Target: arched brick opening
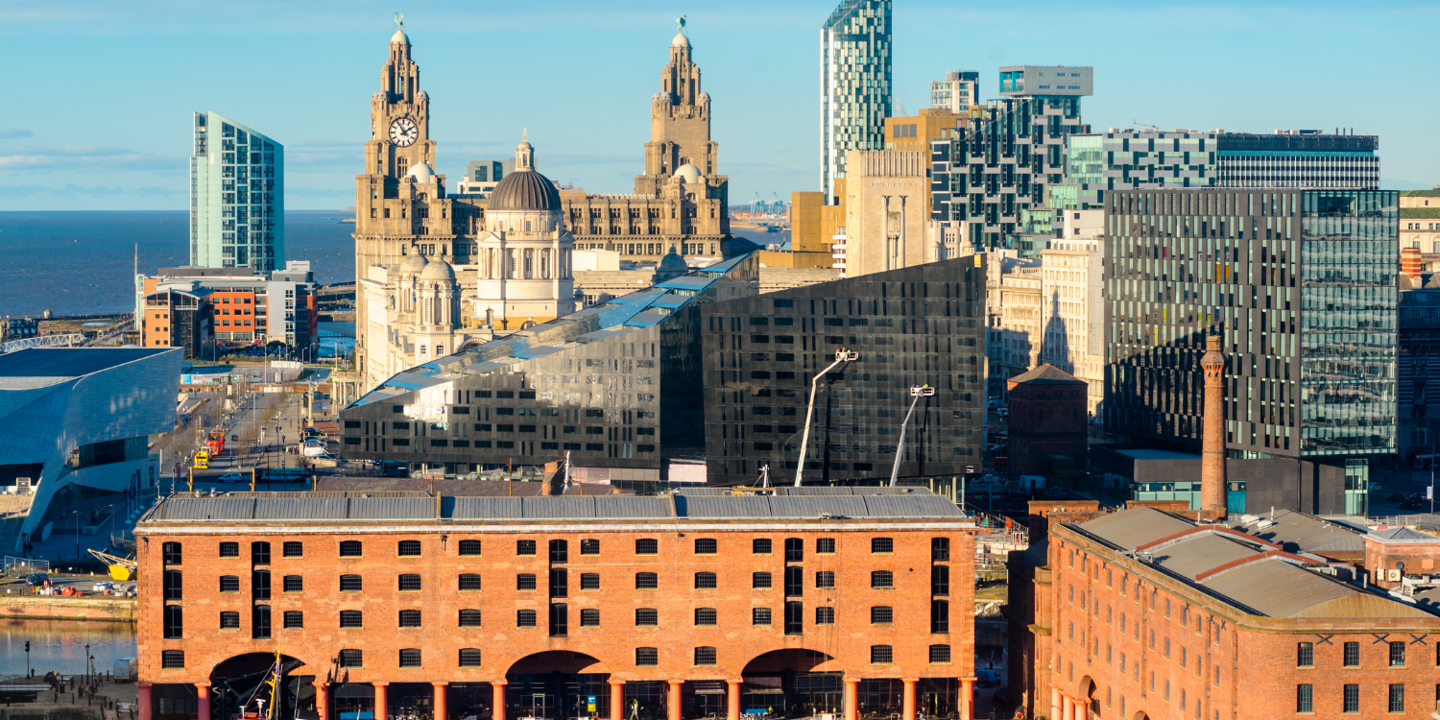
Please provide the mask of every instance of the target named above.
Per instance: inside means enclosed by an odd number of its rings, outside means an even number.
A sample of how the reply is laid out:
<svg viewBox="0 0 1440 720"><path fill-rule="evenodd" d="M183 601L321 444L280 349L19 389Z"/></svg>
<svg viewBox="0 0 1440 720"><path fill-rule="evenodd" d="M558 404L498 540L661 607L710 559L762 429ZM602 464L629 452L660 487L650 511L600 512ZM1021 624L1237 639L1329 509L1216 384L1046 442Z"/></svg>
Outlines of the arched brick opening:
<svg viewBox="0 0 1440 720"><path fill-rule="evenodd" d="M832 656L822 652L800 648L767 651L751 659L742 670L741 699L742 713L754 710L771 712L782 717L798 717L842 712L844 699L843 670L836 665Z"/></svg>
<svg viewBox="0 0 1440 720"><path fill-rule="evenodd" d="M315 717L315 669L303 660L289 655L265 653L247 653L231 657L215 665L210 674L210 717L197 720L223 720L247 711L268 715L272 704L279 708L274 717ZM273 687L267 682L272 678L278 679Z"/></svg>
<svg viewBox="0 0 1440 720"><path fill-rule="evenodd" d="M514 662L506 672L506 717L569 718L604 715L609 705L610 687L608 683L610 671L606 664L588 654L566 651L546 651L526 656ZM594 709L590 708L590 698L595 698Z"/></svg>

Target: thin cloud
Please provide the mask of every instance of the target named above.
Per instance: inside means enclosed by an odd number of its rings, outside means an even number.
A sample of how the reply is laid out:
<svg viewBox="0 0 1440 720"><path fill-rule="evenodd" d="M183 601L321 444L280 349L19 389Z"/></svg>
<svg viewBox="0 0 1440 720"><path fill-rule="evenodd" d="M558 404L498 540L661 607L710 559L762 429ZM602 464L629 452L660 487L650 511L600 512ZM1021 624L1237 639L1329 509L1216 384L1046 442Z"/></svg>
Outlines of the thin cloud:
<svg viewBox="0 0 1440 720"><path fill-rule="evenodd" d="M135 188L126 188L119 186L107 186L101 185L86 187L71 183L61 186L50 186L35 184L0 186L0 194L9 197L21 197L52 196L66 198L85 198L101 196L119 196L133 194L148 197L161 197L166 198L187 195L183 192L160 187L150 186Z"/></svg>
<svg viewBox="0 0 1440 720"><path fill-rule="evenodd" d="M66 145L49 147L18 147L0 155L0 168L8 170L97 169L141 171L146 170L183 170L188 166L184 158L161 156L122 148L90 145Z"/></svg>
<svg viewBox="0 0 1440 720"><path fill-rule="evenodd" d="M17 139L33 137L33 133L31 131L23 129L0 129L0 139Z"/></svg>

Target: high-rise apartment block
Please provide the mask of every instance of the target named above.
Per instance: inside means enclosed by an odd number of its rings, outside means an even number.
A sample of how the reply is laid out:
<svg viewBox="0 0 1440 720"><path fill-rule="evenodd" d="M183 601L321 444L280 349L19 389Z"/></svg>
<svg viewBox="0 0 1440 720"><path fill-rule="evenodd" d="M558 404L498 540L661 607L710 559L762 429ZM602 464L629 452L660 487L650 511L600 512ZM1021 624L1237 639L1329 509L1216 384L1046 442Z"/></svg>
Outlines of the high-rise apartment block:
<svg viewBox="0 0 1440 720"><path fill-rule="evenodd" d="M932 216L935 220L968 221L969 239L976 250L1012 248L1029 257L1041 249L1031 238L1034 234L1024 212L1046 204L1046 187L1065 183L1066 137L1090 131L1080 120L1080 98L1092 93L1092 68L1051 66L1019 66L1000 68L1001 99L982 107L972 108L969 127L956 132L953 137L932 142Z"/></svg>
<svg viewBox="0 0 1440 720"><path fill-rule="evenodd" d="M1356 189L1379 189L1378 137L1326 134L1310 130L1294 130L1263 134L1184 130L1123 130L1112 128L1108 132L1069 137L1066 161L1066 182L1078 188L1077 207L1100 208L1106 191L1121 189L1153 189L1198 187Z"/></svg>
<svg viewBox="0 0 1440 720"><path fill-rule="evenodd" d="M945 80L930 82L930 108L955 113L966 113L972 105L979 105L979 73L975 71L961 70L947 71Z"/></svg>
<svg viewBox="0 0 1440 720"><path fill-rule="evenodd" d="M215 112L194 114L194 150L191 160L190 219L190 265L200 267L249 268L262 274L284 266L284 166L283 145Z"/></svg>
<svg viewBox="0 0 1440 720"><path fill-rule="evenodd" d="M1396 452L1397 272L1399 264L1397 193L1385 191L1264 189L1116 190L1106 196L1106 426L1115 435L1193 451L1201 441L1201 361L1207 333L1220 333L1227 366L1224 373L1226 446L1232 459L1283 460L1284 469L1250 477L1248 489L1231 478L1230 494L1243 493L1249 511L1278 507L1325 513L1363 514L1366 510L1369 457Z"/></svg>
<svg viewBox="0 0 1440 720"><path fill-rule="evenodd" d="M828 204L836 203L835 179L846 177L846 153L850 150L877 150L885 148L884 121L891 113L891 0L842 0L821 28L821 190Z"/></svg>

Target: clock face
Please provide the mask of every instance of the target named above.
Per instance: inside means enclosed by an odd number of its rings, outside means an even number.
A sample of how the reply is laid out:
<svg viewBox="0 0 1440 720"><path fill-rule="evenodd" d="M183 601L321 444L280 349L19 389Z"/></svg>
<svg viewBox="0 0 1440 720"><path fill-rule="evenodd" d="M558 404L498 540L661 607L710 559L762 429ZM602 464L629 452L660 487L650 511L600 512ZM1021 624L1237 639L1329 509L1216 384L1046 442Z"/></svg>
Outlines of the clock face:
<svg viewBox="0 0 1440 720"><path fill-rule="evenodd" d="M407 116L395 119L389 126L389 138L392 142L401 147L408 147L416 142L418 138L418 126L412 119Z"/></svg>

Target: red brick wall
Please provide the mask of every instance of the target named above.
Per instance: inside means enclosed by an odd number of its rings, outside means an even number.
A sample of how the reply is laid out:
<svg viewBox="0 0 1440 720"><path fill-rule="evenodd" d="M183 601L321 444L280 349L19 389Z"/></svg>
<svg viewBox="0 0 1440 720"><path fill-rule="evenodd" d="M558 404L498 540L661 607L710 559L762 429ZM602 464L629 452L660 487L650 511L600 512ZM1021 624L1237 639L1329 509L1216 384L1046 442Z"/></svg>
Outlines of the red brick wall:
<svg viewBox="0 0 1440 720"><path fill-rule="evenodd" d="M1366 537L1364 567L1369 574L1370 583L1387 589L1399 586L1400 582L1389 582L1388 571L1397 568L1397 563L1404 563L1403 574L1433 574L1436 570L1436 560L1440 555L1440 537L1434 543L1420 542L1386 544Z"/></svg>
<svg viewBox="0 0 1440 720"><path fill-rule="evenodd" d="M1009 394L1010 473L1018 475L1047 473L1049 455L1064 455L1072 458L1077 468L1085 467L1086 454L1087 391L1084 382L1073 385L1045 385L1020 383L1011 388Z"/></svg>
<svg viewBox="0 0 1440 720"><path fill-rule="evenodd" d="M614 531L603 529L558 533L466 532L442 531L355 534L329 533L286 534L283 527L266 531L167 536L162 528L140 531L139 674L145 682L193 682L205 680L218 662L243 653L280 651L310 664L307 673L323 675L342 648L364 649L365 667L347 671L352 682L487 681L501 677L519 659L548 649L581 652L597 658L603 671L628 680L736 678L751 660L771 650L804 648L825 653L834 658L816 670L839 670L863 678L964 677L973 674L973 537L968 532L919 530L855 531L838 524L793 532L707 531ZM183 543L184 639L162 638L161 550L168 539ZM272 640L250 639L250 542L271 542ZM547 545L550 539L568 540L569 636L548 637ZM804 539L804 635L784 635L784 539ZM931 538L950 537L950 634L930 634ZM343 609L363 610L365 629L339 629L338 612ZM643 646L659 648L659 667L635 667L634 649ZM716 646L717 666L693 667L693 647ZM459 648L481 648L483 668L458 668ZM398 668L399 649L422 648L423 668ZM163 649L184 649L185 669L160 669ZM421 609L422 629L398 629L398 610ZM893 645L894 664L870 665L870 645ZM641 607L659 610L659 627L635 627L634 610ZM398 592L397 577L402 572L422 575L422 592ZM894 606L894 624L871 626L871 605ZM349 538L364 542L363 558L339 558L338 543ZM459 609L481 609L483 628L458 628ZM870 589L871 570L893 571L895 590ZM339 593L340 574L363 575L364 593ZM718 625L695 627L693 612L698 606L718 609ZM458 591L459 573L480 573L484 588L478 592ZM951 644L951 664L929 664L930 644ZM635 572L657 572L660 590L635 590ZM483 556L458 557L461 539L482 539ZM422 557L397 557L398 540L420 540ZM304 610L305 629L282 629L285 610ZM240 630L219 630L219 611L241 612ZM715 572L719 588L694 590L694 572ZM579 627L580 608L600 608L600 627ZM538 627L516 628L516 612L523 608L537 611ZM659 555L636 556L636 538L658 539ZM304 593L283 593L283 577L294 573L304 577ZM695 538L717 538L717 555L695 555ZM815 607L835 607L834 626L815 626ZM220 575L240 575L241 592L220 594ZM872 537L893 537L893 554L871 554ZM751 607L771 608L771 626L752 626ZM835 590L816 589L816 571L835 571ZM599 573L601 590L579 590L581 572ZM772 589L751 589L751 573L771 571ZM284 540L304 542L304 558L282 557ZM517 591L516 574L535 573L538 590ZM240 542L241 558L219 558L221 541ZM600 539L600 555L580 555L581 538ZM536 556L516 556L517 539L536 540ZM772 539L771 555L752 555L753 538ZM835 554L816 554L816 538L835 538Z"/></svg>
<svg viewBox="0 0 1440 720"><path fill-rule="evenodd" d="M1055 608L1049 679L1071 697L1092 697L1102 717L1134 718L1141 712L1153 720L1197 718L1232 720L1295 716L1298 684L1313 684L1315 718L1358 717L1342 713L1343 684L1360 685L1361 717L1387 716L1389 683L1406 685L1406 712L1401 717L1422 717L1434 708L1440 620L1346 619L1300 620L1249 616L1114 553L1088 544L1062 529L1052 536L1052 598ZM1408 644L1405 667L1389 667L1387 641L1402 640ZM1343 641L1359 642L1361 667L1342 668ZM1315 667L1297 668L1299 642L1314 642ZM1049 687L1037 685L1036 714L1050 716ZM1046 667L1044 657L1036 665Z"/></svg>

